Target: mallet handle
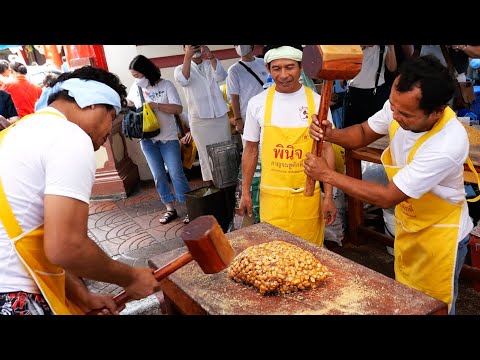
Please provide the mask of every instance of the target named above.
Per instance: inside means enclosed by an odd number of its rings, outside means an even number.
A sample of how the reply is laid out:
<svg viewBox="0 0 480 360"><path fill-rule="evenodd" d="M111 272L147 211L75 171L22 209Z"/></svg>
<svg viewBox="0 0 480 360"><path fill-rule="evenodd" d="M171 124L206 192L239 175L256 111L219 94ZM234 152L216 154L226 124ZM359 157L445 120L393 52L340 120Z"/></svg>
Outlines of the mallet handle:
<svg viewBox="0 0 480 360"><path fill-rule="evenodd" d="M156 280L159 282L174 272L188 263L193 260L192 255L188 252L187 252L173 260L161 268L157 269L153 274ZM113 298L113 299L118 306L123 306L127 302L131 300L129 296L123 291ZM98 315L103 309L97 309L91 311L86 314L88 315Z"/></svg>
<svg viewBox="0 0 480 360"><path fill-rule="evenodd" d="M327 119L331 99L333 84L333 80L323 80L322 90L321 95L321 101L317 117L320 122L321 129L325 132L325 126L321 125L322 120ZM313 196L314 191L315 187L315 180L308 176L307 177L304 190L304 196ZM319 141L313 140L312 150L311 153L317 156L321 156L322 152L323 141Z"/></svg>

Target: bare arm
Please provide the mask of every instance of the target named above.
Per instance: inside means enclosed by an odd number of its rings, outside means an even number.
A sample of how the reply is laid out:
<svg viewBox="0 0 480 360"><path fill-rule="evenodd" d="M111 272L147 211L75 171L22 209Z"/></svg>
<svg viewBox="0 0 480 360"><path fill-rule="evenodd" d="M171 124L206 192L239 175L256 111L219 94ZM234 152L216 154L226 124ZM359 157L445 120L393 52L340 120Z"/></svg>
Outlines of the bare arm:
<svg viewBox="0 0 480 360"><path fill-rule="evenodd" d="M246 211L249 216L252 216L252 206L251 191L250 191L253 178L258 160L258 150L259 142L254 142L246 141L245 147L242 156L242 194L240 204L240 214L242 214Z"/></svg>
<svg viewBox="0 0 480 360"><path fill-rule="evenodd" d="M65 289L67 298L74 302L76 304L86 313L93 310L98 309L106 308L101 314L111 314L118 315L119 313L125 306L119 307L117 305L113 300L113 296L110 294L91 293L80 278L66 271L66 276Z"/></svg>
<svg viewBox="0 0 480 360"><path fill-rule="evenodd" d="M324 144L323 142L322 152L322 156L325 160L327 163L329 168L333 170L335 170L335 155L334 150L331 144L332 143L325 142ZM333 199L332 185L328 183L324 183L324 192L325 198L329 198Z"/></svg>
<svg viewBox="0 0 480 360"><path fill-rule="evenodd" d="M358 179L336 172L325 165L325 160L308 152L305 162L305 173L309 176L316 180L328 183L342 190L347 194L360 200L377 206L381 208L390 208L410 198L397 188L393 181L386 186Z"/></svg>
<svg viewBox="0 0 480 360"><path fill-rule="evenodd" d="M462 51L467 55L472 58L480 58L480 46L464 45L451 45L450 47L455 50L460 51Z"/></svg>
<svg viewBox="0 0 480 360"><path fill-rule="evenodd" d="M152 270L146 267L132 267L112 259L92 240L87 235L88 211L88 204L76 199L62 196L46 194L44 201L45 232L44 237L44 251L49 261L62 267L67 271L77 276L105 282L117 284L123 287L128 295L134 299L138 299L148 296L158 289L158 283L152 274Z"/></svg>
<svg viewBox="0 0 480 360"><path fill-rule="evenodd" d="M168 104L162 103L150 102L149 104L153 110L158 110L162 111L166 113L175 114L181 114L183 110L183 106L182 105L174 104Z"/></svg>
<svg viewBox="0 0 480 360"><path fill-rule="evenodd" d="M391 72L394 72L397 68L397 63L394 45L388 45L388 47L389 51L387 52L385 60L387 69Z"/></svg>
<svg viewBox="0 0 480 360"><path fill-rule="evenodd" d="M330 121L324 119L322 123L325 127L325 136L323 136L323 132L320 128L317 116L313 113L312 118L313 120L310 126L310 136L315 140L319 141L322 139L328 142L340 145L346 149L355 149L366 146L384 136L373 131L368 125L368 121L341 129L332 129L332 125Z"/></svg>
<svg viewBox="0 0 480 360"><path fill-rule="evenodd" d="M192 45L186 45L185 48L185 52L182 70L183 77L184 76L187 81L190 77L191 64L191 60L193 55L197 49L193 48Z"/></svg>
<svg viewBox="0 0 480 360"><path fill-rule="evenodd" d="M326 225L330 225L335 221L337 213L333 198L333 187L331 184L324 182L323 185L324 194L323 205L323 212L325 223ZM331 143L325 142L322 149L322 156L325 160L329 168L335 171L335 153Z"/></svg>
<svg viewBox="0 0 480 360"><path fill-rule="evenodd" d="M235 125L238 132L239 131L241 135L242 133L243 135L244 123L241 115L240 108L239 95L237 94L230 94L231 100L230 102L232 107L232 110L234 114Z"/></svg>
<svg viewBox="0 0 480 360"><path fill-rule="evenodd" d="M414 56L414 45L401 45L402 49L405 59L409 59Z"/></svg>

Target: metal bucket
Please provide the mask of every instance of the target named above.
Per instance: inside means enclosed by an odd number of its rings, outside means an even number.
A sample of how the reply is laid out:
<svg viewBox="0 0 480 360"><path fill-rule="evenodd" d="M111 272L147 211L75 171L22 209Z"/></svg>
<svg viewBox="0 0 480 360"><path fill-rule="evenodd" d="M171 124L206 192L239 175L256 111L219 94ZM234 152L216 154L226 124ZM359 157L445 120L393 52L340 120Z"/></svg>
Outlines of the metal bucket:
<svg viewBox="0 0 480 360"><path fill-rule="evenodd" d="M204 215L213 215L225 233L228 231L229 225L233 218L233 211L235 204L235 186L219 189L213 186L204 187L185 193L187 212L191 221L198 217Z"/></svg>
<svg viewBox="0 0 480 360"><path fill-rule="evenodd" d="M213 182L216 187L220 189L236 185L241 158L239 145L231 140L228 141L212 144L206 146L210 167L212 172Z"/></svg>

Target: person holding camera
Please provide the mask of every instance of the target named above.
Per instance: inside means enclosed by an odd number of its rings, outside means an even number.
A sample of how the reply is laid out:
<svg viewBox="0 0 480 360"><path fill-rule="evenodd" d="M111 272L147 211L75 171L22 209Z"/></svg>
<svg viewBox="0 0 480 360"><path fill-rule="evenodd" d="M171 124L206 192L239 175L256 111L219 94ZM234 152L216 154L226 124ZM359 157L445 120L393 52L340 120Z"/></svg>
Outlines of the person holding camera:
<svg viewBox="0 0 480 360"><path fill-rule="evenodd" d="M207 145L213 144L230 140L231 136L230 124L228 118L228 107L218 84L227 78L227 73L221 64L206 45L183 45L185 54L183 63L175 68L174 75L175 81L183 88L187 102L191 133L195 143L196 141L203 181L209 185L213 184L213 178L207 154Z"/></svg>

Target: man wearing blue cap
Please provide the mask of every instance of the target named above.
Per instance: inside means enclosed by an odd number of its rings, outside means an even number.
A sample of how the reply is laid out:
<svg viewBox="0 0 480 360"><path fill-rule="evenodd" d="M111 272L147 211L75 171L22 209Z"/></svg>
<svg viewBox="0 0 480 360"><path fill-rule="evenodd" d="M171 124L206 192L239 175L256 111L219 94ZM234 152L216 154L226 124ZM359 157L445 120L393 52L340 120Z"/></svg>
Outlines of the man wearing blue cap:
<svg viewBox="0 0 480 360"><path fill-rule="evenodd" d="M47 314L83 314L91 310L105 308L101 313L118 314L119 310L111 295L90 293L80 278L84 278L116 284L123 287L130 298L139 299L149 295L158 289L158 284L149 268L143 267L132 267L111 259L87 234L89 202L95 177L96 165L94 151L98 150L110 134L113 122L126 102L126 91L117 76L99 68L83 67L72 72L62 74L42 96L41 103L46 105L0 132L0 314L10 315Z"/></svg>

